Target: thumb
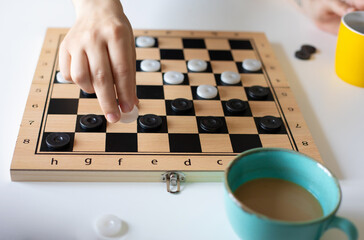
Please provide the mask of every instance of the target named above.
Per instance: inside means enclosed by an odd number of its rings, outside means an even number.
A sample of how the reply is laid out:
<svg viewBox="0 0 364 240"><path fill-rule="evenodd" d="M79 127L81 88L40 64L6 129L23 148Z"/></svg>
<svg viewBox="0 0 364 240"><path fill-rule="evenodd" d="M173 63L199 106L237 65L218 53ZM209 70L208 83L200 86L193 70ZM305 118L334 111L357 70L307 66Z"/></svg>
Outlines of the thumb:
<svg viewBox="0 0 364 240"><path fill-rule="evenodd" d="M341 17L347 13L350 12L355 11L355 8L354 8L350 5L345 2L338 0L330 0L332 1L327 1L329 2L329 6L331 9L331 11Z"/></svg>

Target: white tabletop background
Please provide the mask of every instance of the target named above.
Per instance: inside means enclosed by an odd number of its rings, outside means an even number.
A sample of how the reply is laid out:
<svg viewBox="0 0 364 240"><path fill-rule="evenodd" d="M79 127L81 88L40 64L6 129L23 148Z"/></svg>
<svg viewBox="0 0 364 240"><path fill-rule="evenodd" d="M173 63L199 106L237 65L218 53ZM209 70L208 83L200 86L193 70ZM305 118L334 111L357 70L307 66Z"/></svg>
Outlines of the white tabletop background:
<svg viewBox="0 0 364 240"><path fill-rule="evenodd" d="M184 184L182 194L173 195L166 192L165 183L74 183L32 182L11 182L9 170L19 128L29 90L47 27L71 27L76 18L71 0L58 0L8 1L0 0L0 79L1 83L0 110L0 239L42 239L100 239L93 228L94 220L105 214L113 214L121 218L127 225L127 233L120 239L238 239L228 223L223 204L223 183L194 183ZM344 83L335 75L334 64L336 37L318 30L315 25L285 0L182 0L124 0L124 9L134 28L145 29L171 29L257 31L265 32L283 69L324 161L329 168L339 177L343 194L343 200L338 214L352 220L364 237L364 159L363 155L364 143L364 90ZM314 44L320 51L309 61L302 61L294 58L294 52L304 43ZM322 239L329 240L347 239L339 230L330 230Z"/></svg>

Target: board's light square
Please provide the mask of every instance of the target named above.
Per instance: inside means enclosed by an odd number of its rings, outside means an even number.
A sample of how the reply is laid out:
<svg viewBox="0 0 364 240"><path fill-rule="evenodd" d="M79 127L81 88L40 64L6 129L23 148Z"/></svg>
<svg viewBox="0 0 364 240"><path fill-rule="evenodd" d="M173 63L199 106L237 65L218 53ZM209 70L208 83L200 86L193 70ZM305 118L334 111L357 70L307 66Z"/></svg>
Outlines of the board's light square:
<svg viewBox="0 0 364 240"><path fill-rule="evenodd" d="M197 121L195 116L167 116L167 120L168 130L169 133L198 133Z"/></svg>
<svg viewBox="0 0 364 240"><path fill-rule="evenodd" d="M175 71L185 73L187 73L187 69L186 62L183 60L161 60L161 70L162 72Z"/></svg>
<svg viewBox="0 0 364 240"><path fill-rule="evenodd" d="M225 71L229 71L238 72L237 66L236 66L235 62L231 61L211 61L211 66L214 73L221 73Z"/></svg>
<svg viewBox="0 0 364 240"><path fill-rule="evenodd" d="M230 48L230 47L229 43L227 39L219 39L209 38L205 38L205 42L206 46L209 50L229 50Z"/></svg>
<svg viewBox="0 0 364 240"><path fill-rule="evenodd" d="M141 99L140 98L138 107L139 109L139 115L151 114L160 115L166 115L165 102L164 100L152 99Z"/></svg>
<svg viewBox="0 0 364 240"><path fill-rule="evenodd" d="M158 40L158 44L160 49L181 49L183 48L182 39L177 37L170 38L168 37L159 37Z"/></svg>
<svg viewBox="0 0 364 240"><path fill-rule="evenodd" d="M191 100L192 100L192 93L191 88L190 86L180 85L164 85L164 91L165 99L174 100L172 99L181 98L185 98Z"/></svg>
<svg viewBox="0 0 364 240"><path fill-rule="evenodd" d="M232 134L258 134L258 131L257 131L255 122L253 117L227 117L225 118L229 133Z"/></svg>
<svg viewBox="0 0 364 240"><path fill-rule="evenodd" d="M169 152L169 143L168 134L152 133L139 133L137 137L138 141L138 152Z"/></svg>
<svg viewBox="0 0 364 240"><path fill-rule="evenodd" d="M136 59L139 60L150 59L159 60L160 58L160 53L158 48L136 48Z"/></svg>
<svg viewBox="0 0 364 240"><path fill-rule="evenodd" d="M73 150L74 152L81 151L95 152L96 151L105 152L105 137L106 137L105 133L95 133L83 132L81 133L75 133L75 136Z"/></svg>
<svg viewBox="0 0 364 240"><path fill-rule="evenodd" d="M228 134L201 134L199 135L200 139L202 152L233 152L232 145L231 147L230 139Z"/></svg>
<svg viewBox="0 0 364 240"><path fill-rule="evenodd" d="M136 85L163 85L162 73L160 72L136 72Z"/></svg>
<svg viewBox="0 0 364 240"><path fill-rule="evenodd" d="M241 62L245 60L246 59L258 59L254 51L252 50L232 50L231 52L233 56L234 61L239 62Z"/></svg>
<svg viewBox="0 0 364 240"><path fill-rule="evenodd" d="M54 84L53 88L52 95L51 97L55 99L56 98L79 98L80 94L80 88L75 84L64 84L58 83L60 84Z"/></svg>
<svg viewBox="0 0 364 240"><path fill-rule="evenodd" d="M218 86L218 89L221 101L222 100L227 101L231 99L240 99L244 101L247 101L247 97L244 88L240 86L239 87L231 86Z"/></svg>
<svg viewBox="0 0 364 240"><path fill-rule="evenodd" d="M224 116L223 107L222 109L221 101L215 100L194 100L194 105L196 116Z"/></svg>
<svg viewBox="0 0 364 240"><path fill-rule="evenodd" d="M186 60L197 59L201 59L207 61L209 61L210 60L209 55L207 50L203 49L184 49L184 55Z"/></svg>
<svg viewBox="0 0 364 240"><path fill-rule="evenodd" d="M77 115L56 114L49 114L47 117L45 128L45 132L73 132L75 131Z"/></svg>
<svg viewBox="0 0 364 240"><path fill-rule="evenodd" d="M259 135L262 145L262 147L268 147L281 148L292 149L292 146L287 135L285 134L261 134Z"/></svg>
<svg viewBox="0 0 364 240"><path fill-rule="evenodd" d="M213 74L207 73L188 73L188 76L191 87L192 86L207 85L211 85L215 86L216 84L216 82Z"/></svg>
<svg viewBox="0 0 364 240"><path fill-rule="evenodd" d="M270 115L271 116L280 117L280 116L277 109L276 104L274 101L251 101L247 102L249 103L252 114L255 117L262 117Z"/></svg>

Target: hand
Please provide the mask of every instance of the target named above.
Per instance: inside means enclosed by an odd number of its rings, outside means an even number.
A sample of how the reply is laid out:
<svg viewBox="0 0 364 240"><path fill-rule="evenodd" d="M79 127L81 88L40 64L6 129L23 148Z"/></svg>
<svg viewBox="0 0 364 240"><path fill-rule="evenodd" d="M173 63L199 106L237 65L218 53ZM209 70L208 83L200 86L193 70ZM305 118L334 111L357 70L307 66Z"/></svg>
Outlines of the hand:
<svg viewBox="0 0 364 240"><path fill-rule="evenodd" d="M106 118L110 122L117 122L120 118L120 111L117 104L116 98L118 97L120 106L123 112L129 112L138 101L136 94L135 79L135 51L134 38L131 26L124 12L119 0L74 0L77 16L76 22L65 37L60 47L59 56L60 71L65 79L73 81L84 91L88 93L96 93L102 110Z"/></svg>
<svg viewBox="0 0 364 240"><path fill-rule="evenodd" d="M305 13L312 19L319 28L330 33L337 34L340 25L341 17L347 13L356 10L354 6L350 2L346 2L339 0L299 0L295 2L297 2ZM355 1L361 2L364 0L350 0ZM361 5L364 6L364 4Z"/></svg>

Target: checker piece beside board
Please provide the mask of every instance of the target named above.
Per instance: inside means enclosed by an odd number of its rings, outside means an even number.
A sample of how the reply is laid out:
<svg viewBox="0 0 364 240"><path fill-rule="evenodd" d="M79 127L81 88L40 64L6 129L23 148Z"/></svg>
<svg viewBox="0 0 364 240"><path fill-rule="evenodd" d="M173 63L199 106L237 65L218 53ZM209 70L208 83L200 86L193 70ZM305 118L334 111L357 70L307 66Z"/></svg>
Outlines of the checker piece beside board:
<svg viewBox="0 0 364 240"><path fill-rule="evenodd" d="M146 131L150 130L157 129L162 125L162 118L154 114L149 114L139 117L138 109L135 105L133 109L130 113L121 113L121 117L120 121L124 123L129 123L138 119L138 125ZM64 133L54 133L47 136L46 143L49 149L56 150L60 150L67 146L71 138ZM84 115L80 120L80 125L84 131L88 131L96 129L102 126L104 119L99 116L92 114ZM200 127L205 131L211 133L219 131L223 124L221 120L217 117L211 116L203 117L199 123ZM171 101L171 109L177 114L187 112L193 108L193 101L183 98L178 98ZM281 127L282 121L278 118L271 116L266 116L260 119L259 126L263 129L270 132L274 132ZM215 99L218 94L218 90L215 86L209 85L199 85L196 90L196 94L201 99ZM248 107L248 103L239 99L231 99L226 102L226 109L232 114L237 114L245 111ZM184 83L184 74L176 71L168 71L163 75L163 79L166 84L173 85L178 85ZM235 85L240 83L241 79L239 73L231 71L223 71L220 77L221 82L225 85ZM256 100L261 100L267 97L269 93L269 89L259 86L251 86L248 90L249 97ZM187 62L187 68L192 72L204 72L208 67L207 61L199 59L192 59ZM145 72L156 72L160 70L161 66L159 61L151 59L146 59L141 61L140 66L141 70ZM252 72L257 72L262 69L262 65L260 61L255 59L245 59L242 63L242 68L247 71ZM154 46L156 42L153 37L145 36L136 37L136 43L137 47L146 48ZM63 78L59 71L56 76L57 81L64 84L71 83ZM85 97L95 95L82 92Z"/></svg>

